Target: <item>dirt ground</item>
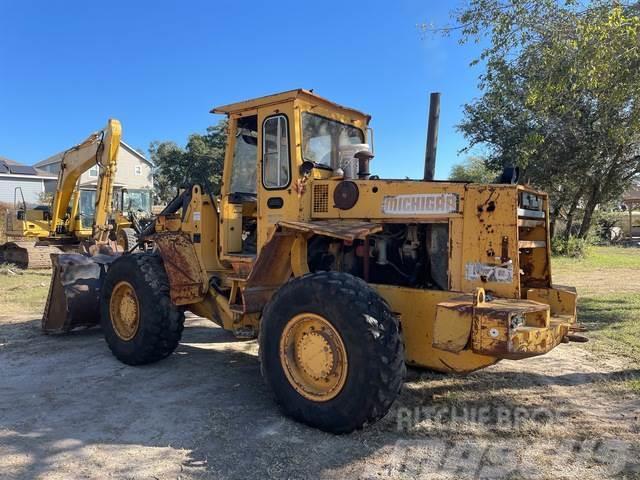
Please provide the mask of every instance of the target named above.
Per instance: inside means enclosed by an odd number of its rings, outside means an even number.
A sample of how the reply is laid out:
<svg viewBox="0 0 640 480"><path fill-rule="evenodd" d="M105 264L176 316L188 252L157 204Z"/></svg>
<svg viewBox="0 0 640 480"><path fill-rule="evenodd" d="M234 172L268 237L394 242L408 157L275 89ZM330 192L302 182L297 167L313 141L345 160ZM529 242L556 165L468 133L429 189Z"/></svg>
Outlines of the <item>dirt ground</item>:
<svg viewBox="0 0 640 480"><path fill-rule="evenodd" d="M403 395L384 420L352 435L333 436L284 419L261 380L255 341L239 341L203 319L189 317L180 349L167 360L145 367L127 367L112 357L98 329L86 330L62 337L45 336L39 332L39 314L0 316L0 477L10 479L119 478L127 479L272 478L535 478L640 478L640 397L622 385L630 378L638 378L638 365L615 357L591 353L580 344L562 345L547 356L518 362L505 361L482 371L459 378L411 369Z"/></svg>

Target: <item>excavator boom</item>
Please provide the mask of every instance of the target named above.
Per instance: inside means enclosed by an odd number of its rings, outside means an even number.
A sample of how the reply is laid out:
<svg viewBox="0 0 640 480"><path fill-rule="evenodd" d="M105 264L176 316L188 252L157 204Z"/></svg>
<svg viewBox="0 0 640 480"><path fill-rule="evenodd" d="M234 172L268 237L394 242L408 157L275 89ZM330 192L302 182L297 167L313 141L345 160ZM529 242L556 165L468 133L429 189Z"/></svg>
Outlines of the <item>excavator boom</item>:
<svg viewBox="0 0 640 480"><path fill-rule="evenodd" d="M113 187L117 165L117 156L122 134L121 124L118 120L110 119L105 129L92 134L83 142L64 152L59 172L56 192L51 213L50 235L54 237L65 231L65 222L68 207L81 174L96 164L101 168L96 189L95 218L93 228L93 237L97 242L106 241L111 204Z"/></svg>

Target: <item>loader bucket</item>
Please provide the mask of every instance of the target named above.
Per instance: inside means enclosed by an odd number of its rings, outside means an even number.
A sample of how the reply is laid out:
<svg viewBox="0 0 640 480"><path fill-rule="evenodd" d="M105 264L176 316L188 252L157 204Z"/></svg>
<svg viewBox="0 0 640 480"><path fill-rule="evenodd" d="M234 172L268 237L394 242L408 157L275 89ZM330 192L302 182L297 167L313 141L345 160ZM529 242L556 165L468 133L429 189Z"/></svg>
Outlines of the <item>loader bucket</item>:
<svg viewBox="0 0 640 480"><path fill-rule="evenodd" d="M46 269L51 268L50 255L63 252L55 246L41 245L34 241L10 241L0 246L0 259L5 262L15 264L22 268L33 269Z"/></svg>
<svg viewBox="0 0 640 480"><path fill-rule="evenodd" d="M53 268L51 282L42 322L42 330L47 333L66 333L75 328L83 326L87 327L97 325L100 319L99 305L100 301L100 289L109 265L118 257L103 255L88 256L79 254L51 254L51 260Z"/></svg>

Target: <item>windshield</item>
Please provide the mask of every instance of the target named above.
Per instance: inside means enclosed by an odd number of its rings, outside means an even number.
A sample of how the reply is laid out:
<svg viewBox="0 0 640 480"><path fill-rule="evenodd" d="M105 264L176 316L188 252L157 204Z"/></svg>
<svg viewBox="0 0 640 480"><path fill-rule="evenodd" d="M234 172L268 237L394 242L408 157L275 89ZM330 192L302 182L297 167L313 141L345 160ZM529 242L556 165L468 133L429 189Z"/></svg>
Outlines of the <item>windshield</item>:
<svg viewBox="0 0 640 480"><path fill-rule="evenodd" d="M358 128L351 125L344 124L321 116L304 112L302 116L303 143L302 141L303 160L309 161L332 168L336 168L339 164L340 147L342 147L353 144L359 144L364 142L363 132Z"/></svg>
<svg viewBox="0 0 640 480"><path fill-rule="evenodd" d="M122 194L122 206L124 211L136 211L151 212L151 190L124 190Z"/></svg>

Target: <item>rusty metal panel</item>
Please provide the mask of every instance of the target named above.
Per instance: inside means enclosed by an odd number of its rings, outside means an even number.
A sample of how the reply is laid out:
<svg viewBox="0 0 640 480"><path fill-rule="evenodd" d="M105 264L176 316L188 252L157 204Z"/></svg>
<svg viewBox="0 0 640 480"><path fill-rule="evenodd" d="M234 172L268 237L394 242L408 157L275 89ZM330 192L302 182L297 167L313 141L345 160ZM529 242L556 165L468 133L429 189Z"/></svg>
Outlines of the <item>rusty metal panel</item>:
<svg viewBox="0 0 640 480"><path fill-rule="evenodd" d="M516 210L518 205L518 190L516 185L468 185L465 197L464 221L462 231L456 228L457 244L461 250L450 250L451 257L461 257L455 261L460 270L451 274L459 276L460 282L455 282L462 291L470 291L480 286L494 295L507 298L520 298L518 231Z"/></svg>
<svg viewBox="0 0 640 480"><path fill-rule="evenodd" d="M475 352L510 359L521 359L546 353L562 342L574 320L573 316L551 317L549 305L529 300L513 300L499 299L476 306L474 314L472 340L472 347Z"/></svg>
<svg viewBox="0 0 640 480"><path fill-rule="evenodd" d="M350 241L357 239L362 239L369 235L376 233L382 230L382 224L355 220L322 220L306 222L298 221L288 221L282 220L277 224L284 228L291 230L308 233L312 233Z"/></svg>
<svg viewBox="0 0 640 480"><path fill-rule="evenodd" d="M161 255L170 285L170 294L172 302L177 305L186 305L202 301L206 292L207 279L204 273L192 242L187 234L178 232L161 232L152 237Z"/></svg>
<svg viewBox="0 0 640 480"><path fill-rule="evenodd" d="M462 352L470 348L474 353L494 357L498 359L521 359L546 353L565 340L575 320L572 315L563 315L551 316L549 304L529 300L499 299L485 301L480 298L475 301L473 295L465 295L440 302L436 307L432 345L439 350L455 353Z"/></svg>
<svg viewBox="0 0 640 480"><path fill-rule="evenodd" d="M242 304L242 313L251 313L260 312L278 288L288 280L292 274L290 255L291 249L296 237L292 232L276 232L261 250L250 272L242 289L243 306Z"/></svg>

